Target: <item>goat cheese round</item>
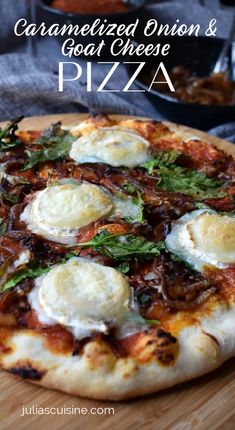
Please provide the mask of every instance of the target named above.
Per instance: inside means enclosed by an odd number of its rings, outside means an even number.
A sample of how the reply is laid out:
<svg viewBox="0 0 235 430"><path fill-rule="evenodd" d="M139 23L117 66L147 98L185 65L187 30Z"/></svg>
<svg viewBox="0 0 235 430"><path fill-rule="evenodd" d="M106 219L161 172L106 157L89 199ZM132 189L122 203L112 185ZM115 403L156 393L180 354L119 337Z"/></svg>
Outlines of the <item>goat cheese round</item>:
<svg viewBox="0 0 235 430"><path fill-rule="evenodd" d="M116 167L122 166L130 168L133 168L147 161L151 157L150 144L147 140L135 132L119 127L112 127L108 128L99 128L77 139L72 145L70 153L70 157L78 163L104 163Z"/></svg>
<svg viewBox="0 0 235 430"><path fill-rule="evenodd" d="M115 269L98 264L82 258L71 258L67 263L56 265L45 275L41 277L41 281L37 285L39 302L33 307L39 310L39 304L46 317L52 322L59 323L67 327L77 338L81 338L90 334L94 330L106 333L109 326L115 326L120 322L128 310L128 306L130 293L130 288L127 280L120 272ZM35 291L31 297L35 302Z"/></svg>
<svg viewBox="0 0 235 430"><path fill-rule="evenodd" d="M168 249L179 256L193 266L197 270L202 271L204 265L208 264L222 269L235 264L235 218L231 216L222 215L212 210L203 209L195 211L182 217L173 224L171 233L167 235L165 242Z"/></svg>

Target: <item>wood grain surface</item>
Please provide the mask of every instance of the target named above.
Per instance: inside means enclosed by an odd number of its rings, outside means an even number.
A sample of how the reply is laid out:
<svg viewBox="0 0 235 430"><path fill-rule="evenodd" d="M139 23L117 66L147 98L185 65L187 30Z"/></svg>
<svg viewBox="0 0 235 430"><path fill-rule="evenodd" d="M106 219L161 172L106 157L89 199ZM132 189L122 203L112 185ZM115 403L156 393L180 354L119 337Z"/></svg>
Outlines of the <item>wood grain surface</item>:
<svg viewBox="0 0 235 430"><path fill-rule="evenodd" d="M42 388L16 378L2 371L0 373L0 430L15 430L111 430L220 430L235 430L235 358L225 363L222 367L208 375L153 395L130 401L113 403L87 400L70 396L63 393ZM22 124L22 128L41 129L58 120L62 120L64 124L73 125L84 119L84 115L74 114L37 117L25 119ZM235 147L229 143L192 129L183 128L192 135L201 137L235 155ZM47 415L35 414L37 408L38 413L42 411L38 408L58 408L57 410L52 409L53 414ZM61 414L61 408L73 408L76 414ZM21 416L23 405L27 411L31 408L31 415Z"/></svg>

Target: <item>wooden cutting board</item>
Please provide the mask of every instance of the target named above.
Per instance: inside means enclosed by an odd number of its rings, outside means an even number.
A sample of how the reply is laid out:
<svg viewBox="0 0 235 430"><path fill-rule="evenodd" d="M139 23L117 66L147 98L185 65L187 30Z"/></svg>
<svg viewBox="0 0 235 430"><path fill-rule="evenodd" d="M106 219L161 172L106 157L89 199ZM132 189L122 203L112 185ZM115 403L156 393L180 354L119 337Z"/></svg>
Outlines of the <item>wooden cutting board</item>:
<svg viewBox="0 0 235 430"><path fill-rule="evenodd" d="M214 430L218 429L229 430L235 430L235 358L225 363L222 367L208 375L153 395L130 401L113 403L88 400L67 395L60 392L45 389L17 379L3 371L0 372L0 429L15 430L40 430L44 429L57 430L125 430L129 429L136 430ZM45 128L53 122L60 120L65 124L72 125L84 119L84 115L76 114L67 114L28 118L23 121L22 128L37 129ZM235 156L235 146L218 138L210 137L204 133L184 127L185 131L192 135L201 137L225 149ZM58 408L57 413L49 415L41 415L33 414L37 408L53 408ZM72 408L76 409L77 414L60 414L63 408ZM31 415L22 416L22 406L28 409L34 407Z"/></svg>

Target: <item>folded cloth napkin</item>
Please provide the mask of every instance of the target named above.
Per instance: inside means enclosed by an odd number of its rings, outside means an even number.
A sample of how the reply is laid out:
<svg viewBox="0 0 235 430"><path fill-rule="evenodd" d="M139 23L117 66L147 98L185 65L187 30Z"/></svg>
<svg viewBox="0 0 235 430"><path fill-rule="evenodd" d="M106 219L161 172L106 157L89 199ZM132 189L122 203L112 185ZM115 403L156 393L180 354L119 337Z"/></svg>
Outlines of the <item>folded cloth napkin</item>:
<svg viewBox="0 0 235 430"><path fill-rule="evenodd" d="M81 82L77 84L70 85L63 93L58 93L58 76L52 71L47 71L43 69L39 69L36 63L26 54L8 54L0 57L0 73L1 77L0 86L0 95L1 99L0 108L0 119L7 119L23 115L28 116L58 113L81 112L88 111L92 112L123 113L135 115L142 115L147 113L137 106L132 105L130 101L112 93L107 94L105 93L100 94L95 92L90 93L86 91L86 86ZM152 114L154 113L152 108Z"/></svg>
<svg viewBox="0 0 235 430"><path fill-rule="evenodd" d="M235 122L230 122L232 123L227 123L214 128L210 130L210 134L227 140L233 143L235 143Z"/></svg>
<svg viewBox="0 0 235 430"><path fill-rule="evenodd" d="M32 59L27 50L26 43L23 47L20 43L27 42L20 38L14 37L13 29L16 21L21 17L26 16L30 0L0 0L0 16L2 23L0 27L0 96L1 100L0 109L0 116L2 120L11 118L21 115L27 116L54 113L91 111L96 112L118 113L150 116L156 119L163 119L146 95L142 93L98 93L94 91L90 93L86 91L86 80L85 76L77 82L67 85L63 93L58 93L58 77L57 73L58 63L63 58L60 52L59 42L52 38L38 40L38 55L36 59ZM194 0L193 5L191 0L162 1L149 1L145 12L140 16L143 22L151 16L164 23L174 24L177 18L186 23L200 23L203 31L210 19L217 18L219 23L217 35L226 38L231 20L231 13L227 10L222 11L215 7L216 0ZM118 71L110 81L106 88L122 88L129 77L125 66L120 66ZM107 66L93 65L94 87L100 83L107 72ZM85 63L79 57L79 63Z"/></svg>

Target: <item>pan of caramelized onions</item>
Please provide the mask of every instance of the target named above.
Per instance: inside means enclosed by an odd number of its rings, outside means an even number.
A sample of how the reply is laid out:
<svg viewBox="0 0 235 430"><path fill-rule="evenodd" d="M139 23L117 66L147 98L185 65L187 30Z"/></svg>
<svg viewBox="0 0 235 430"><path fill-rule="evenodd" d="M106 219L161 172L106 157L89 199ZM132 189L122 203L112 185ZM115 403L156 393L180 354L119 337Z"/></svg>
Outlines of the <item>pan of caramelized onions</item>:
<svg viewBox="0 0 235 430"><path fill-rule="evenodd" d="M230 58L228 58L228 72L213 74L212 70L219 54L224 41L219 39L204 37L173 37L169 38L164 38L164 43L170 43L171 47L168 56L161 58L141 60L146 61L146 65L138 76L137 85L146 91L146 93L158 111L166 118L172 121L204 130L207 130L218 125L235 120L235 82L231 80L229 70L229 64ZM154 78L159 61L163 61L169 77L175 90L174 93L169 87L163 74L158 73L156 80ZM130 68L130 74L134 71ZM153 83L154 79L159 82Z"/></svg>
<svg viewBox="0 0 235 430"><path fill-rule="evenodd" d="M176 66L170 71L169 75L175 89L175 92L170 92L168 85L154 84L152 88L165 94L173 97L183 102L204 105L216 105L218 106L235 105L235 82L229 79L226 72L217 73L202 77L194 75L191 71L182 66Z"/></svg>

